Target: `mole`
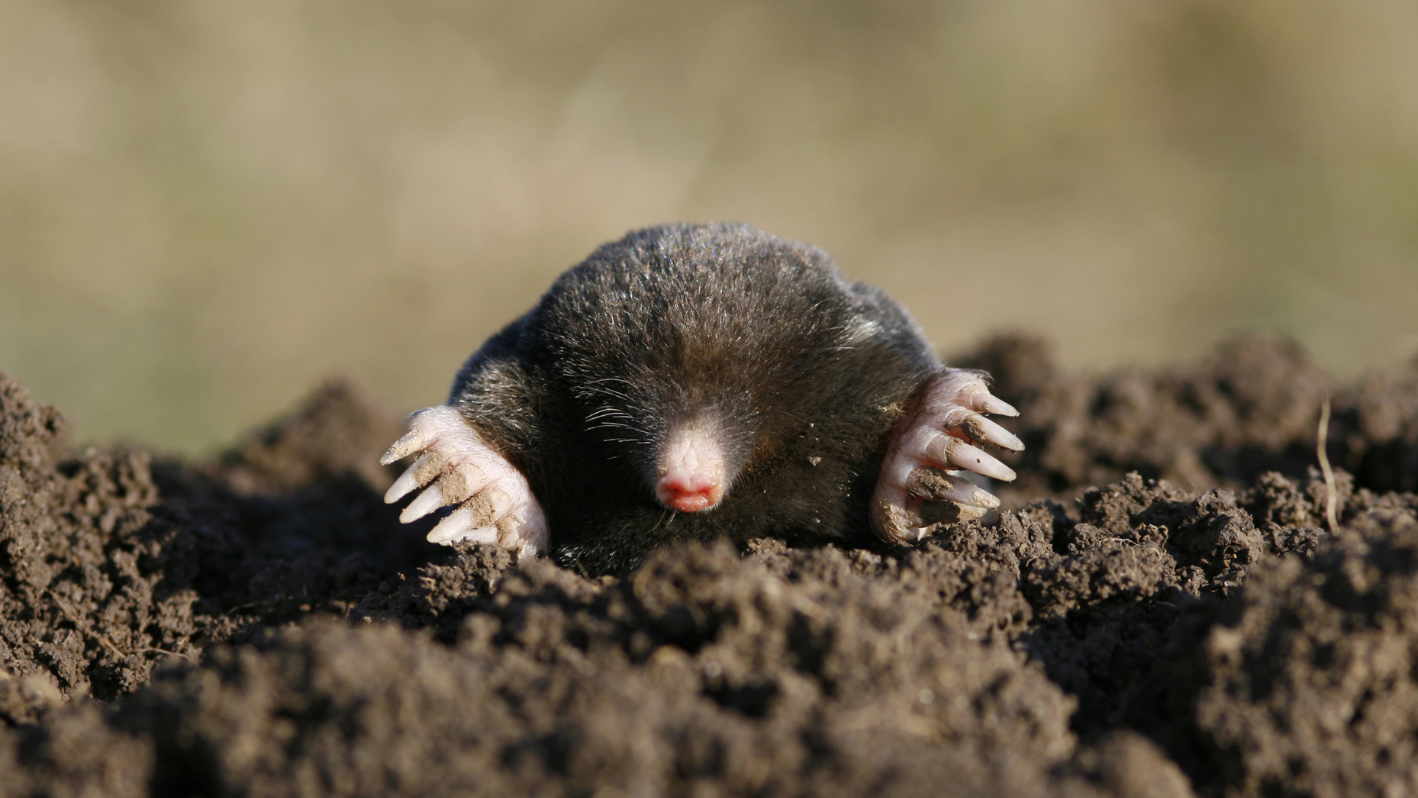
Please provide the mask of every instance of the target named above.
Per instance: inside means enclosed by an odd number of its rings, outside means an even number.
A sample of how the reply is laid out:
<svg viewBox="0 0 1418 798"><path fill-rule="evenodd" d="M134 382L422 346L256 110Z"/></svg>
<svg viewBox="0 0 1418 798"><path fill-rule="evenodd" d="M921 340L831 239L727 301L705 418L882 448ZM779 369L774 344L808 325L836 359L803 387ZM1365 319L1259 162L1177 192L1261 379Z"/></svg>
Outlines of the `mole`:
<svg viewBox="0 0 1418 798"><path fill-rule="evenodd" d="M418 456L384 496L390 504L421 488L399 517L405 523L452 506L427 536L432 543L467 541L496 544L522 557L543 553L591 572L623 574L656 548L672 541L777 537L793 542L913 543L943 522L980 518L1000 502L963 472L1008 482L1016 474L981 446L1021 451L1023 442L984 414L1017 415L1015 408L991 394L984 372L944 367L904 308L880 290L845 278L825 252L739 224L674 224L638 230L602 247L558 278L532 309L491 337L459 369L445 405L415 411L381 463Z"/></svg>

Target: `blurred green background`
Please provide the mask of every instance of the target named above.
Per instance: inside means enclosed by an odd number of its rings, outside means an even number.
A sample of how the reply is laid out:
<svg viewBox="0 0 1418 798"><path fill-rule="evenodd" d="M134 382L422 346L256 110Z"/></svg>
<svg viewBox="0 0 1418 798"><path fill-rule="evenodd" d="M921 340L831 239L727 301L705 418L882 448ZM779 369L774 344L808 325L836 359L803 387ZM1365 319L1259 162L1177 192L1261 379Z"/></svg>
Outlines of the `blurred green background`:
<svg viewBox="0 0 1418 798"><path fill-rule="evenodd" d="M848 273L880 285L907 304L942 351L956 350L991 330L1029 328L1051 337L1064 364L1091 369L1196 357L1225 335L1254 329L1292 333L1340 379L1418 353L1418 3L1406 0L1210 0L1162 3L1096 0L817 2L485 2L0 0L0 366L75 419L81 440L131 439L186 452L208 451L292 404L328 373L352 373L400 410L441 402L456 367L487 335L528 307L557 273L628 229L670 220L736 219L828 249Z"/></svg>

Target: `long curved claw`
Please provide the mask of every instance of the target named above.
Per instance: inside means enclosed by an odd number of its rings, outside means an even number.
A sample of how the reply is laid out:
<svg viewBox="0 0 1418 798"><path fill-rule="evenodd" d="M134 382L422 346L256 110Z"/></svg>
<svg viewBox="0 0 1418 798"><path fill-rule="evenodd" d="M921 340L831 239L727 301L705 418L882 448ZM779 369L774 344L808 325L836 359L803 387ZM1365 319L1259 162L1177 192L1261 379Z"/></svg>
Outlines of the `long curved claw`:
<svg viewBox="0 0 1418 798"><path fill-rule="evenodd" d="M400 519L401 523L409 523L422 517L445 505L442 492L439 486L435 484L426 489L401 512Z"/></svg>
<svg viewBox="0 0 1418 798"><path fill-rule="evenodd" d="M424 411L417 411L408 418L405 423L410 425L410 429L387 450L380 460L380 465L389 465L415 452L425 448L428 443L429 436L432 431L426 427L414 424L414 418Z"/></svg>
<svg viewBox="0 0 1418 798"><path fill-rule="evenodd" d="M449 543L456 540L472 542L497 543L497 528L492 526L477 526L477 515L472 508L459 507L442 520L429 532L427 539L433 543Z"/></svg>
<svg viewBox="0 0 1418 798"><path fill-rule="evenodd" d="M946 430L952 434L956 434L956 430L963 432L969 439L975 442L992 444L1011 451L1021 451L1025 448L1023 443L1018 437L990 419L978 413L970 413L956 427Z"/></svg>
<svg viewBox="0 0 1418 798"><path fill-rule="evenodd" d="M1019 416L1019 411L1004 401L986 392L974 394L971 400L971 407L980 412L1013 417Z"/></svg>
<svg viewBox="0 0 1418 798"><path fill-rule="evenodd" d="M437 476L444 466L444 457L438 453L430 452L422 456L417 460L393 483L384 496L385 503L394 503L415 489L426 485Z"/></svg>
<svg viewBox="0 0 1418 798"><path fill-rule="evenodd" d="M997 459L985 452L955 437L937 432L921 449L918 457L932 465L948 469L962 469L971 471L993 479L1012 481L1016 478L1015 472Z"/></svg>
<svg viewBox="0 0 1418 798"><path fill-rule="evenodd" d="M949 502L987 509L997 509L1000 505L999 499L984 489L957 475L938 469L922 468L913 473L908 488L908 497L924 502Z"/></svg>

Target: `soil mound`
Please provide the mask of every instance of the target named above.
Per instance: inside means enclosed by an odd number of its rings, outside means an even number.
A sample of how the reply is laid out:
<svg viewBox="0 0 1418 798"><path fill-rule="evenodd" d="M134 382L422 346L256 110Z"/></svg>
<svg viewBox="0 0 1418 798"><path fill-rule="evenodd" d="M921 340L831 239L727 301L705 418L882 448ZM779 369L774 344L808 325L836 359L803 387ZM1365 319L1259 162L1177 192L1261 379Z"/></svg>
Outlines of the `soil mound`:
<svg viewBox="0 0 1418 798"><path fill-rule="evenodd" d="M1153 370L1129 369L1099 377L1063 374L1055 365L1046 342L1034 337L1014 335L989 339L976 351L950 360L951 365L986 369L995 377L1000 396L1022 410L1016 430L1028 447L1018 461L1019 480L1003 490L1017 500L1050 496L1081 487L1108 484L1131 472L1200 490L1218 487L1244 488L1272 470L1292 478L1304 477L1315 462L1318 410L1327 393L1335 393L1328 451L1331 461L1372 491L1418 491L1418 361L1393 372L1371 375L1352 388L1338 393L1293 340L1264 337L1239 338L1224 345L1206 362Z"/></svg>
<svg viewBox="0 0 1418 798"><path fill-rule="evenodd" d="M1235 602L1212 602L1200 610L1172 640L1172 657L1162 659L1155 682L1131 711L1137 724L1150 727L1192 771L1218 773L1229 797L1298 794L1318 796L1405 795L1418 793L1418 621L1418 498L1387 496L1348 528L1345 535L1325 543L1312 559L1284 558L1260 564ZM1151 700L1166 701L1174 712L1159 717L1148 706Z"/></svg>
<svg viewBox="0 0 1418 798"><path fill-rule="evenodd" d="M999 394L1022 409L1021 485L1005 490L1007 511L988 523L953 524L910 550L793 548L778 541L663 549L626 578L588 577L540 560L517 564L492 547L433 548L378 498L393 476L374 463L399 423L345 382L326 385L292 416L257 432L214 462L192 464L140 451L67 451L61 417L0 376L0 795L626 794L631 795L1319 795L1411 793L1418 710L1418 364L1335 394L1328 457L1343 468L1331 492L1340 509L1337 535L1324 529L1329 488L1313 469L1317 408L1330 387L1293 344L1265 339L1238 340L1201 365L1091 377L1060 374L1040 341L1000 337L953 363L994 370Z"/></svg>
<svg viewBox="0 0 1418 798"><path fill-rule="evenodd" d="M194 661L210 643L244 641L253 631L321 612L342 614L396 568L416 566L423 553L416 538L403 531L370 483L384 478L362 447L398 431L397 420L375 411L347 385L332 384L317 391L306 407L282 424L259 432L217 463L194 467L138 451L64 453L62 417L52 408L35 405L21 386L0 374L0 658L10 679L0 681L0 717L13 723L32 721L44 696L80 694L107 700L147 683L154 663L169 656Z"/></svg>

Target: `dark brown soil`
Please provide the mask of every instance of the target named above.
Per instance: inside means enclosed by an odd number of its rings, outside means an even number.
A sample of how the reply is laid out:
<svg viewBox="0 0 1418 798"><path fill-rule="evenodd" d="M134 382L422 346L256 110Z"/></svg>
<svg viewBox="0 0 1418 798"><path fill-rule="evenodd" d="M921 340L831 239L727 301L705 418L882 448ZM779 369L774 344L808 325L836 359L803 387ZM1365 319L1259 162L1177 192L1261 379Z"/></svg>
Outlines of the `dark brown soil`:
<svg viewBox="0 0 1418 798"><path fill-rule="evenodd" d="M1196 366L1088 377L1060 373L1042 342L1002 337L953 362L993 370L999 394L1023 410L1016 429L1028 444L998 520L949 526L913 550L793 549L778 541L662 550L627 578L590 578L539 560L516 565L494 548L433 548L378 500L392 476L374 464L399 422L345 383L327 384L300 410L212 462L195 464L141 451L69 451L58 412L34 404L16 382L0 378L0 795L814 795L1317 796L1418 794L1418 421L1418 364L1336 392L1327 455L1338 468L1338 534L1326 531L1326 488L1314 465L1318 408L1330 385L1291 343L1241 339Z"/></svg>

